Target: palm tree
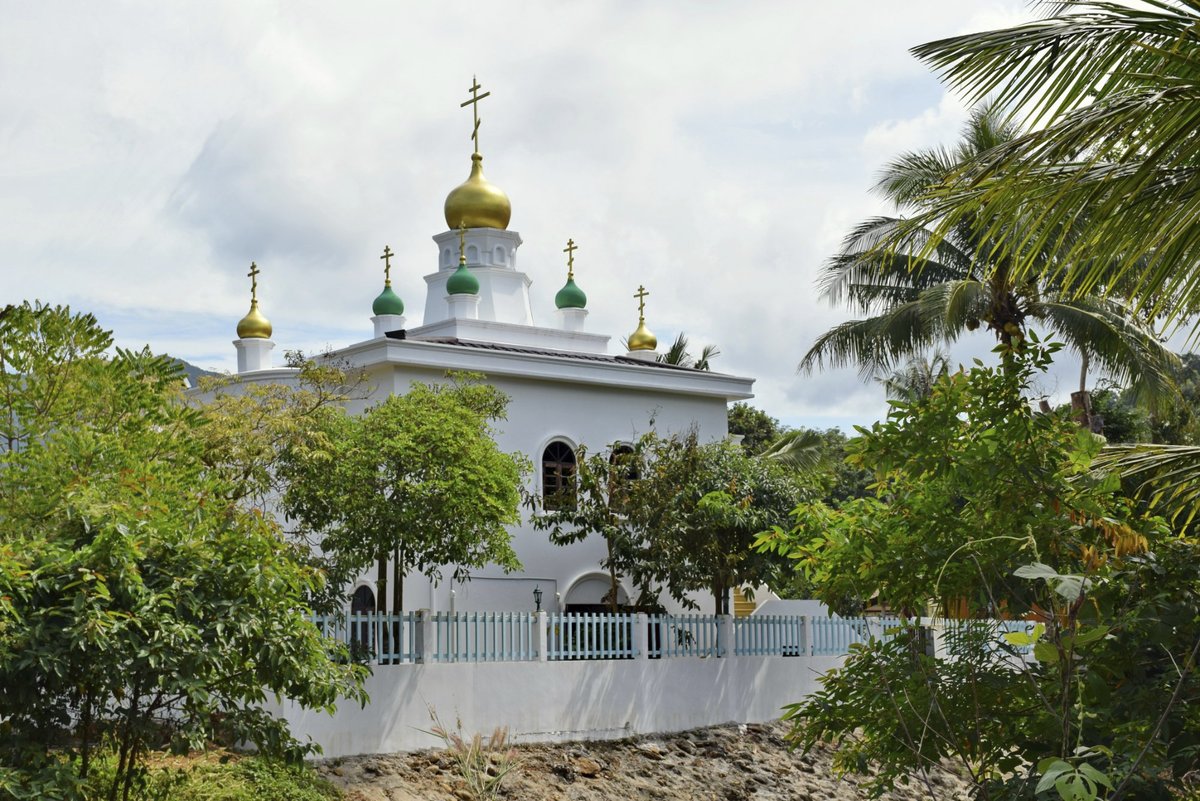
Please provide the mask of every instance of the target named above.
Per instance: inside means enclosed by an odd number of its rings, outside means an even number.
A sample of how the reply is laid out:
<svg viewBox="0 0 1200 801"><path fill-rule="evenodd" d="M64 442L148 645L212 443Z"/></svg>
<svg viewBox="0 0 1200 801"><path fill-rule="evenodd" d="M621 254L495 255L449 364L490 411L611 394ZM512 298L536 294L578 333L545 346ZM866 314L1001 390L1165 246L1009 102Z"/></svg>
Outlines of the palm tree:
<svg viewBox="0 0 1200 801"><path fill-rule="evenodd" d="M1013 344L1025 335L1028 321L1037 321L1114 378L1136 386L1146 398L1167 396L1175 357L1158 340L1153 331L1122 302L1099 293L1082 296L1066 294L1053 275L1059 264L1050 246L1030 256L1045 272L1021 274L1014 271L1012 253L1025 253L1025 241L1040 227L1037 219L1019 209L998 223L987 209L957 216L954 226L942 226L930 213L932 194L981 156L1016 139L1019 130L1004 121L994 106L977 109L966 124L962 141L953 151L942 148L906 154L886 167L876 189L913 218L882 216L863 221L844 240L842 250L827 263L821 283L823 295L834 303L843 302L868 316L840 324L819 337L800 362L800 371L858 363L864 375L886 373L905 359L984 326L1002 343Z"/></svg>
<svg viewBox="0 0 1200 801"><path fill-rule="evenodd" d="M1046 268L1029 257L1047 244L1061 244L1054 274L1063 289L1077 296L1113 285L1144 315L1182 324L1200 308L1200 132L1200 4L1194 0L1147 0L1132 6L1099 0L1061 0L1045 4L1046 18L1024 25L944 39L916 47L913 52L936 70L971 103L986 98L1020 111L1031 123L1031 130L981 157L928 197L923 223L943 234L987 208L996 217L988 232L994 234L999 220L1018 209L1039 208L1038 227L1024 242L1028 249L1008 251L1013 276L1043 275ZM1151 507L1187 530L1200 512L1200 448L1193 446L1140 445L1105 449L1097 469L1114 469ZM1064 236L1086 220L1087 236ZM1195 318L1193 336L1200 332L1200 318Z"/></svg>
<svg viewBox="0 0 1200 801"><path fill-rule="evenodd" d="M1121 280L1120 290L1142 313L1178 323L1200 309L1200 272L1195 269L1200 248L1200 3L1195 0L1150 0L1128 5L1100 0L1061 0L1043 4L1050 14L1042 20L1010 28L958 36L921 45L912 51L973 102L987 98L1021 112L1031 122L1031 130L982 155L927 199L923 224L933 224L942 235L988 208L984 239L996 239L1012 214L1037 209L1036 223L1017 247L1006 248L1012 275L1018 279L1052 270L1061 287L1080 297ZM1037 262L1036 255L1051 247L1059 252L1053 266ZM1078 235L1082 220L1087 235Z"/></svg>
<svg viewBox="0 0 1200 801"><path fill-rule="evenodd" d="M699 357L694 359L688 350L689 343L685 333L680 332L667 352L657 358L658 362L707 371L711 370L710 360L721 354L715 345L708 345L703 348Z"/></svg>
<svg viewBox="0 0 1200 801"><path fill-rule="evenodd" d="M937 348L928 358L922 355L910 357L904 366L877 380L883 385L887 398L892 399L914 402L927 398L932 392L934 384L941 378L950 373L951 365L949 354Z"/></svg>

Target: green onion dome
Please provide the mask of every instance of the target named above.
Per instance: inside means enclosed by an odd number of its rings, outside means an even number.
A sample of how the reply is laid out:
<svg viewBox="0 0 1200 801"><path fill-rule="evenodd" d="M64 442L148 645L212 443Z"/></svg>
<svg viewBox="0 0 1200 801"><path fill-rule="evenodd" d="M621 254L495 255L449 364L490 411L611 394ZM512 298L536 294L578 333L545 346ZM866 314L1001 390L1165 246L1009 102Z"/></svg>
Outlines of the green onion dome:
<svg viewBox="0 0 1200 801"><path fill-rule="evenodd" d="M468 294L473 295L478 294L480 286L478 279L470 273L464 262L460 261L458 268L448 280L446 286L447 293L451 295Z"/></svg>
<svg viewBox="0 0 1200 801"><path fill-rule="evenodd" d="M393 290L389 281L381 293L374 301L372 307L373 315L403 315L404 311L404 304L402 300Z"/></svg>
<svg viewBox="0 0 1200 801"><path fill-rule="evenodd" d="M585 293L576 284L573 277L569 277L563 288L558 291L555 297L555 304L558 309L577 308L582 309L586 307L587 297Z"/></svg>

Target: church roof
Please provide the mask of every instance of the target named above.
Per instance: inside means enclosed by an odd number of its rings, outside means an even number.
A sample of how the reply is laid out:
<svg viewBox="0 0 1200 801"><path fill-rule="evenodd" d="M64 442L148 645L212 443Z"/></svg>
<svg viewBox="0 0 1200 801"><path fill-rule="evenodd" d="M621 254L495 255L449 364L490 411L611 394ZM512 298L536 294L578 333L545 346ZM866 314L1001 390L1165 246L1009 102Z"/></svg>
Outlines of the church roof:
<svg viewBox="0 0 1200 801"><path fill-rule="evenodd" d="M627 356L576 352L497 343L467 340L450 337L423 337L409 341L451 345L474 349L533 355L560 357L596 362L658 368L693 373L698 372L693 368L654 361L648 361ZM400 332L390 332L386 335L391 338L401 338L396 335Z"/></svg>

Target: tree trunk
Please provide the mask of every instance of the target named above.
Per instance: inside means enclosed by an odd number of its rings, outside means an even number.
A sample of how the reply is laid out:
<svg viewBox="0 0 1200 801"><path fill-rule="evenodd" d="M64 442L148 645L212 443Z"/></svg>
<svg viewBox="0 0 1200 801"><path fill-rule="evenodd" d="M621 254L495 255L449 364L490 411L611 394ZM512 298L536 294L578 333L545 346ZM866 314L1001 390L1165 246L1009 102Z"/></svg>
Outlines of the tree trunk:
<svg viewBox="0 0 1200 801"><path fill-rule="evenodd" d="M385 619L387 612L387 557L385 552L379 555L377 578L376 612L380 620ZM378 632L381 640L375 644L379 661L383 663L383 654L388 652L386 645L387 633L382 625L373 628Z"/></svg>
<svg viewBox="0 0 1200 801"><path fill-rule="evenodd" d="M403 595L405 572L402 566L402 550L398 547L393 554L393 598L392 611L397 614L403 611Z"/></svg>
<svg viewBox="0 0 1200 801"><path fill-rule="evenodd" d="M613 560L611 540L608 540L608 544L610 584L610 589L609 593L610 597L610 611L614 613L618 612L618 578Z"/></svg>
<svg viewBox="0 0 1200 801"><path fill-rule="evenodd" d="M405 571L402 565L402 548L397 548L393 555L393 604L392 608L393 614L398 615L402 612L403 608L404 575ZM393 653L401 654L401 623L398 616L389 627L390 639L394 646Z"/></svg>
<svg viewBox="0 0 1200 801"><path fill-rule="evenodd" d="M1090 395L1085 389L1071 393L1071 398L1072 416L1079 426L1092 431L1092 419L1090 401Z"/></svg>

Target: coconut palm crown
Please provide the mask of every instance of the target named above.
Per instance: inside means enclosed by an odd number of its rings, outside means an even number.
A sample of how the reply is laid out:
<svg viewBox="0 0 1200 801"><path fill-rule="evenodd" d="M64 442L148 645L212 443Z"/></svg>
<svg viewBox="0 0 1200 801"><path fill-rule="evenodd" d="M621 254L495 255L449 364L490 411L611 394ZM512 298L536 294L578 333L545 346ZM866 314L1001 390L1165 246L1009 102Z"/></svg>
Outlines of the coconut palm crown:
<svg viewBox="0 0 1200 801"><path fill-rule="evenodd" d="M864 377L886 373L909 358L958 339L964 332L986 328L1002 343L1013 345L1025 336L1028 322L1036 322L1116 380L1134 386L1147 399L1166 397L1170 392L1170 371L1177 358L1160 343L1150 326L1136 317L1127 305L1098 291L1084 296L1063 293L1053 280L1055 251L1049 247L1028 257L1045 269L1019 277L1010 268L1036 221L1032 215L1013 214L1005 226L979 212L961 216L939 234L905 216L879 216L861 223L845 238L841 251L826 263L820 285L824 297L868 316L839 324L819 337L798 365L801 371L858 364ZM953 150L941 148L905 154L884 169L876 189L902 212L921 220L928 207L930 194L983 154L1016 138L1020 131L1003 121L996 109L986 106L977 109L966 123L962 140ZM1079 233L1063 231L1058 239Z"/></svg>
<svg viewBox="0 0 1200 801"><path fill-rule="evenodd" d="M1059 0L1034 4L1046 17L1013 27L956 36L918 46L912 51L970 103L987 98L1027 121L1028 130L982 158L936 192L926 205L928 225L942 231L988 208L993 229L1005 224L1006 212L1035 208L1038 225L1023 241L1027 248L1011 254L1014 271L1024 275L1041 272L1045 266L1028 257L1049 245L1057 248L1056 274L1062 283L1081 295L1102 286L1122 293L1141 311L1191 327L1193 336L1200 335L1200 223L1200 3L1195 0L1141 0L1135 3L1100 0ZM1087 235L1060 236L1084 223Z"/></svg>

